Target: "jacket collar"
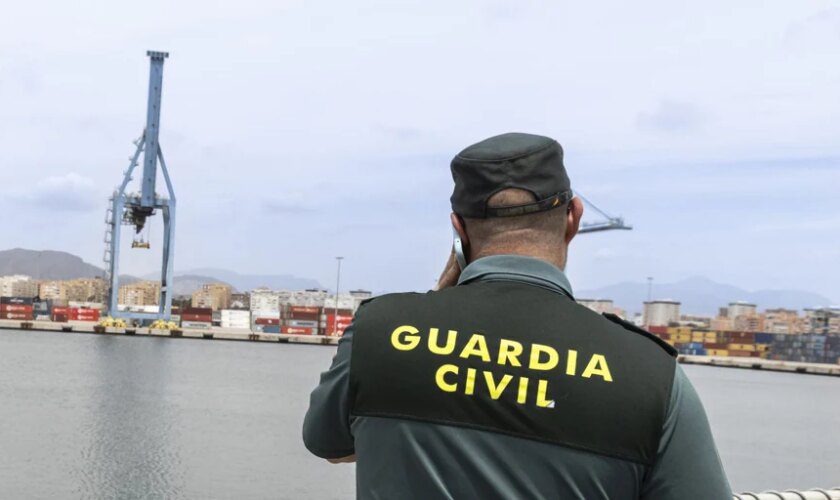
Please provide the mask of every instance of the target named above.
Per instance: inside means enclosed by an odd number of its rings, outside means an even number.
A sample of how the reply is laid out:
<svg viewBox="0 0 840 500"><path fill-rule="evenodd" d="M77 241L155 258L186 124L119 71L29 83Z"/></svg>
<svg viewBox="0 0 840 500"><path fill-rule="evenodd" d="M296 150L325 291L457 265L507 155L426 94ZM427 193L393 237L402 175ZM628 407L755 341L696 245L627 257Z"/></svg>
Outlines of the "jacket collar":
<svg viewBox="0 0 840 500"><path fill-rule="evenodd" d="M573 299L572 287L564 272L555 266L547 262L536 258L518 255L494 255L481 258L470 263L461 273L458 281L458 285L479 281L516 281L534 285L564 294Z"/></svg>

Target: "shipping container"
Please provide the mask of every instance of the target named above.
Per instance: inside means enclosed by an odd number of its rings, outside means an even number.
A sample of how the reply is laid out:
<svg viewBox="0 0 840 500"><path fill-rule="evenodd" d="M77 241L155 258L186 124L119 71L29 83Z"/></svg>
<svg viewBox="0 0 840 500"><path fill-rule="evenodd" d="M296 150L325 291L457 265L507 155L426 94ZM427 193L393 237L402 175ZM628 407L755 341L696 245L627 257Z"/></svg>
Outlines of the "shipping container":
<svg viewBox="0 0 840 500"><path fill-rule="evenodd" d="M773 340L773 334L769 333L766 333L759 332L755 333L755 343L770 344Z"/></svg>
<svg viewBox="0 0 840 500"><path fill-rule="evenodd" d="M755 351L735 350L730 349L729 352L729 356L734 357L756 357L757 353Z"/></svg>
<svg viewBox="0 0 840 500"><path fill-rule="evenodd" d="M278 325L263 325L261 331L264 333L277 334L281 333L280 332L281 327Z"/></svg>
<svg viewBox="0 0 840 500"><path fill-rule="evenodd" d="M5 297L0 297L0 305L29 305L29 306L33 305L33 297L7 297L3 296Z"/></svg>
<svg viewBox="0 0 840 500"><path fill-rule="evenodd" d="M317 329L320 323L316 320L305 320L291 319L287 319L282 323L286 326L294 327L315 328Z"/></svg>
<svg viewBox="0 0 840 500"><path fill-rule="evenodd" d="M728 345L728 349L732 351L745 351L750 352L755 351L755 344L742 344L732 343Z"/></svg>
<svg viewBox="0 0 840 500"><path fill-rule="evenodd" d="M181 321L192 322L201 322L212 323L212 314L202 314L182 313L181 316Z"/></svg>
<svg viewBox="0 0 840 500"><path fill-rule="evenodd" d="M275 318L276 317L258 317L254 319L254 323L258 325L280 325L280 321L279 317Z"/></svg>
<svg viewBox="0 0 840 500"><path fill-rule="evenodd" d="M31 305L11 304L0 304L0 311L11 312L33 312L35 306Z"/></svg>
<svg viewBox="0 0 840 500"><path fill-rule="evenodd" d="M308 335L312 335L317 332L317 328L296 327L292 326L280 326L280 332L285 334Z"/></svg>
<svg viewBox="0 0 840 500"><path fill-rule="evenodd" d="M322 308L318 307L304 306L299 306L291 305L286 308L287 313L300 313L309 314L313 313L320 314Z"/></svg>
<svg viewBox="0 0 840 500"><path fill-rule="evenodd" d="M208 321L181 321L181 327L184 328L207 329L211 328L212 323Z"/></svg>
<svg viewBox="0 0 840 500"><path fill-rule="evenodd" d="M199 315L203 315L212 316L213 312L211 308L203 308L189 307L185 307L181 312L182 314Z"/></svg>
<svg viewBox="0 0 840 500"><path fill-rule="evenodd" d="M33 316L31 312L27 313L8 312L0 313L0 319L15 320L32 320Z"/></svg>

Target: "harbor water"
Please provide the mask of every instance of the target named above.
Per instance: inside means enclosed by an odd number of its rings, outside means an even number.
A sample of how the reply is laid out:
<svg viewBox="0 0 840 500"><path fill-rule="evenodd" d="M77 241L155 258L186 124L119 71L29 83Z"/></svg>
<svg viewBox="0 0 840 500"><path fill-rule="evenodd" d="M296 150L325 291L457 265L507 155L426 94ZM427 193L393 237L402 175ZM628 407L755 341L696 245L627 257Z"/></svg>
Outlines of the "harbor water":
<svg viewBox="0 0 840 500"><path fill-rule="evenodd" d="M334 347L0 330L0 498L353 498L353 465L331 465L308 454L301 443L300 430L310 391L334 354ZM684 366L706 405L726 470L736 491L835 486L840 480L840 378L698 366Z"/></svg>

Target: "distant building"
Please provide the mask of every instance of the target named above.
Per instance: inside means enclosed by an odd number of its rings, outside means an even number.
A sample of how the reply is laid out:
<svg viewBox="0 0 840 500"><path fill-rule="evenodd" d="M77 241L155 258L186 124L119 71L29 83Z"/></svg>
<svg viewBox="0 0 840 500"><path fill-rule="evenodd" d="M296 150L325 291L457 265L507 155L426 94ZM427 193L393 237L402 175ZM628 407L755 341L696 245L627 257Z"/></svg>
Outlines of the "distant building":
<svg viewBox="0 0 840 500"><path fill-rule="evenodd" d="M66 289L66 295L68 302L74 301L75 302L104 303L107 301L107 295L109 284L104 280L100 278L84 278L80 279L69 280L64 282Z"/></svg>
<svg viewBox="0 0 840 500"><path fill-rule="evenodd" d="M50 300L57 304L66 304L70 302L78 302L102 304L107 300L108 283L104 280L100 278L80 278L82 279L64 280L52 280L39 282L38 297L43 300Z"/></svg>
<svg viewBox="0 0 840 500"><path fill-rule="evenodd" d="M364 292L364 295L358 293L358 290L354 296L354 292L352 292L339 294L338 299L338 309L343 309L355 311L358 307L360 303L368 298L372 295L370 292ZM336 299L335 295L330 295L324 299L323 307L328 310L336 308Z"/></svg>
<svg viewBox="0 0 840 500"><path fill-rule="evenodd" d="M118 292L118 304L129 306L144 306L159 305L159 298L161 286L160 282L154 281L142 281L120 286Z"/></svg>
<svg viewBox="0 0 840 500"><path fill-rule="evenodd" d="M710 329L716 331L735 331L734 321L730 318L724 314L712 319L710 325Z"/></svg>
<svg viewBox="0 0 840 500"><path fill-rule="evenodd" d="M667 326L678 323L680 318L680 302L672 300L655 300L644 302L643 317L643 324L646 326Z"/></svg>
<svg viewBox="0 0 840 500"><path fill-rule="evenodd" d="M281 296L280 292L274 291L267 288L258 288L250 292L249 301L249 307L254 317L279 317L281 305Z"/></svg>
<svg viewBox="0 0 840 500"><path fill-rule="evenodd" d="M56 304L62 305L67 303L67 288L64 281L56 280L51 280L49 281L44 281L39 284L39 288L38 295L41 300L49 300Z"/></svg>
<svg viewBox="0 0 840 500"><path fill-rule="evenodd" d="M840 307L824 307L822 308L808 308L804 310L804 314L809 333L826 334L836 334L840 333Z"/></svg>
<svg viewBox="0 0 840 500"><path fill-rule="evenodd" d="M38 296L38 282L34 280L30 277L25 275L0 276L0 296L11 297L28 297L32 298Z"/></svg>
<svg viewBox="0 0 840 500"><path fill-rule="evenodd" d="M575 300L577 303L586 307L600 314L605 313L612 313L614 309L614 304L612 300L606 299L593 299L579 298Z"/></svg>
<svg viewBox="0 0 840 500"><path fill-rule="evenodd" d="M733 329L736 331L757 332L761 332L765 330L764 317L760 315L756 316L750 316L742 315L732 319L733 325Z"/></svg>
<svg viewBox="0 0 840 500"><path fill-rule="evenodd" d="M231 293L230 308L235 309L246 310L250 309L250 295L247 293Z"/></svg>
<svg viewBox="0 0 840 500"><path fill-rule="evenodd" d="M688 326L699 329L710 329L712 321L712 317L697 315L681 315L679 322L679 326Z"/></svg>
<svg viewBox="0 0 840 500"><path fill-rule="evenodd" d="M574 300L579 304L584 306L592 310L597 313L602 314L607 313L616 315L623 319L626 319L626 314L624 310L615 306L613 300L609 299L595 299L579 298Z"/></svg>
<svg viewBox="0 0 840 500"><path fill-rule="evenodd" d="M753 317L757 316L757 307L754 303L740 302L732 302L728 304L727 311L727 317L734 319L741 317Z"/></svg>
<svg viewBox="0 0 840 500"><path fill-rule="evenodd" d="M216 311L229 308L232 294L232 289L229 285L222 283L210 283L204 285L197 291L192 294L192 307L205 308L210 308Z"/></svg>
<svg viewBox="0 0 840 500"><path fill-rule="evenodd" d="M800 318L796 310L780 308L766 310L764 314L764 326L763 331L768 333L791 334L803 333L802 328L802 318Z"/></svg>

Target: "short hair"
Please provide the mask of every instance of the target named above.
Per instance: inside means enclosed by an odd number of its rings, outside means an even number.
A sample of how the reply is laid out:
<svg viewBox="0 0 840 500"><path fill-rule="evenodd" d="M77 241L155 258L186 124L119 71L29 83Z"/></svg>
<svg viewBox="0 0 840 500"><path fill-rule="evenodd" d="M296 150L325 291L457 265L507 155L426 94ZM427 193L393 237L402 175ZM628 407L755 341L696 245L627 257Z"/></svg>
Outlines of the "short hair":
<svg viewBox="0 0 840 500"><path fill-rule="evenodd" d="M524 239L520 243L531 244L562 242L566 230L567 212L568 201L561 206L545 211L522 215L506 217L464 218L466 230L472 245L493 244L497 242L512 243L504 241L513 237ZM488 201L488 207L500 207L533 203L537 201L536 197L530 191L514 188L507 188L493 195Z"/></svg>

